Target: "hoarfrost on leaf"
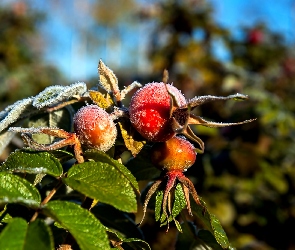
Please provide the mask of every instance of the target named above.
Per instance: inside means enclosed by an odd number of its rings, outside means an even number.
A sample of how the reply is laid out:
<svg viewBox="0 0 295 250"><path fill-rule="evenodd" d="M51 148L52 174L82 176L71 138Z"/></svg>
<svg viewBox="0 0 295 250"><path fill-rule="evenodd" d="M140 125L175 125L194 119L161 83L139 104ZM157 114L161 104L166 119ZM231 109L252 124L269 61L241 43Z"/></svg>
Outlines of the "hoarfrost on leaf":
<svg viewBox="0 0 295 250"><path fill-rule="evenodd" d="M15 122L22 116L24 116L25 111L28 111L30 108L33 101L33 98L31 97L16 102L13 104L9 106L4 110L0 112L0 132L1 132L5 129L11 124Z"/></svg>
<svg viewBox="0 0 295 250"><path fill-rule="evenodd" d="M63 86L59 85L51 86L46 88L36 96L35 97L33 102L33 106L39 109L57 104L60 102L68 100L72 97L78 96L82 96L87 90L87 85L83 82L78 82L67 86Z"/></svg>

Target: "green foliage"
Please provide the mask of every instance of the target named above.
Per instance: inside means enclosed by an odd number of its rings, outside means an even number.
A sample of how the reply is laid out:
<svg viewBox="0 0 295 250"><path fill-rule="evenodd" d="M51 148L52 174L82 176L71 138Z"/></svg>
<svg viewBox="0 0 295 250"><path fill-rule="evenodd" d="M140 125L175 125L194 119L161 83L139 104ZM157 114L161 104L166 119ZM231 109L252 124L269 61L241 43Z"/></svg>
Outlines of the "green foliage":
<svg viewBox="0 0 295 250"><path fill-rule="evenodd" d="M193 112L212 121L232 122L258 117L256 122L232 128L220 129L197 126L191 128L204 140L206 148L204 155L198 155L196 164L185 173L194 183L198 192L202 197L200 207L191 198L192 217L184 214L185 202L180 184L171 191L170 231L164 234L158 226L168 224L162 212L163 190L158 191L154 202L149 203L147 215L141 226L136 226L142 213L134 211L140 206L137 195L140 190L144 190L148 182L162 177L161 172L153 166L150 160L150 143L137 136L124 118L118 121L120 134L114 147L106 154L100 152L83 150L84 163L77 164L71 147L43 152L20 150L13 152L0 167L0 249L34 249L41 245L43 249L54 249L65 242L79 249L108 249L112 247L127 249L162 249L172 241L177 249L232 249L231 243L239 249L262 243L266 248L287 249L294 245L293 233L288 228L294 221L294 201L295 166L294 135L295 124L294 83L295 77L293 52L280 36L264 25L260 25L243 29L238 39L216 23L212 17L212 9L206 2L194 1L181 2L163 1L149 15L155 28L152 34L149 53L154 74L146 80L160 80L159 75L164 68L169 69L171 81L189 98L204 94L229 96L240 91L250 96L249 102L236 104L215 102L196 108ZM100 62L100 84L105 93L87 89L83 83L66 86L53 86L30 98L49 84L60 83L60 76L55 69L43 64L39 56L32 49L30 36L34 34L35 25L41 16L22 16L12 11L1 10L0 72L4 80L0 83L1 92L0 97L1 104L16 102L0 112L0 151L4 151L16 132L21 132L39 144L59 142L53 135L39 134L40 130L30 127L57 127L71 132L73 115L79 105L92 102L112 112L119 107L118 96L124 97L126 93L118 90L118 79L108 67ZM227 66L215 58L213 51L215 41L223 42L232 60ZM122 12L100 9L105 15L97 15L108 23L115 13L119 19ZM128 149L133 156L122 164L120 154ZM145 22L150 13L147 8L140 13ZM262 32L262 40L250 38L257 31ZM175 226L183 233L170 234ZM195 37L195 33L201 33L200 37ZM11 81L14 89L9 89ZM15 126L29 127L20 129ZM74 102L83 102L76 106ZM60 104L67 104L61 109Z"/></svg>
<svg viewBox="0 0 295 250"><path fill-rule="evenodd" d="M59 201L50 201L43 209L44 214L48 215L61 225L64 229L68 230L75 239L79 245L80 249L87 249L91 250L98 249L110 249L105 229L102 224L98 221L92 213L82 208L78 205L71 202Z"/></svg>
<svg viewBox="0 0 295 250"><path fill-rule="evenodd" d="M49 153L45 152L26 151L22 150L18 150L10 155L4 163L0 167L0 171L12 172L17 173L43 174L47 174L55 177L59 177L63 171L62 166L57 158L56 158Z"/></svg>
<svg viewBox="0 0 295 250"><path fill-rule="evenodd" d="M50 250L53 245L67 245L76 246L80 249L109 249L113 247L124 247L124 249L151 249L148 243L144 241L142 231L136 225L134 215L138 207L138 201L137 197L140 193L138 180L148 180L154 177L159 177L159 172L149 160L151 143L142 143L138 148L134 143L134 149L130 148L129 141L135 141L132 134L126 135L123 131L129 131L127 124L132 124L125 122L124 129L115 146L106 153L91 149L82 149L75 134L64 130L71 121L71 112L62 112L54 117L61 110L74 110L73 103L91 100L85 92L85 84L77 83L67 87L57 86L48 87L36 96L31 98L28 104L20 101L14 104L1 113L0 125L4 134L7 126L9 132L21 132L25 143L33 149L24 149L13 152L0 167L0 205L2 205L1 220L3 231L0 237L5 238L18 224L22 233L19 240L14 243L16 248L26 248L30 246L34 249L39 241L45 242ZM173 220L181 233L182 227L177 218L185 206L190 207L187 198L188 194L183 191L184 186L178 185L171 187L168 209L170 215L168 219L163 214L163 190L158 192L155 205L156 220L162 225L166 225ZM105 102L107 98L113 97L114 112L110 115L118 115L121 119L126 118L126 109L121 106L121 98L127 94L128 90L120 91L118 85L118 81L113 72L100 61L103 86L109 93L109 97L94 98L93 102ZM206 236L206 245L218 244L224 248L228 248L227 236L215 216L206 210L206 214L202 214L195 209L197 217L200 217L211 233L212 237ZM120 154L128 149L132 152L139 151L138 156L130 159L125 166L121 163ZM11 126L22 121L25 112L28 128ZM32 137L36 134L51 136L53 140L43 137ZM129 87L129 91L140 86L137 82ZM34 236L39 238L34 242L33 237L35 230L39 231ZM71 148L66 145L74 146L74 154L71 153ZM40 127L29 127L38 123ZM22 108L18 108L17 103L21 103ZM44 222L50 219L49 226ZM17 209L24 206L27 210ZM41 125L48 124L48 128ZM142 164L142 170L138 169Z"/></svg>
<svg viewBox="0 0 295 250"><path fill-rule="evenodd" d="M48 226L41 220L37 220L33 222L28 225L24 219L18 218L13 218L9 223L2 232L0 236L0 248L7 250L13 250L22 249L27 250L31 249L33 250L37 249L52 250L54 249L52 234Z"/></svg>
<svg viewBox="0 0 295 250"><path fill-rule="evenodd" d="M109 204L123 211L130 212L135 212L137 208L136 203L135 195L132 184L125 174L127 173L128 177L131 177L127 169L122 164L120 167L120 172L117 167L121 164L113 162L100 154L100 162L95 162L91 161L73 166L67 173L67 177L63 179L63 182L72 188L91 198L107 204ZM110 162L104 162L105 159Z"/></svg>

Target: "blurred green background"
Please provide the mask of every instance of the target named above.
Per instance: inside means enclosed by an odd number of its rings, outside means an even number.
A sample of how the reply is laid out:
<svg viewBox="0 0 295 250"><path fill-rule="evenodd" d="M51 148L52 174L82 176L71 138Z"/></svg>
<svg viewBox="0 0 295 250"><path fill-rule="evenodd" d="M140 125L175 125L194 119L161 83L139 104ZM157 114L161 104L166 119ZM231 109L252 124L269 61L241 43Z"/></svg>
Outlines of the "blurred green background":
<svg viewBox="0 0 295 250"><path fill-rule="evenodd" d="M134 0L86 1L6 1L0 5L0 110L20 99L35 95L49 85L69 84L75 81L85 81L89 88L97 84L97 63L100 58L115 72L122 87L136 80L143 84L153 81L160 81L163 69L169 69L171 82L180 89L188 99L198 95L227 95L239 92L250 96L249 102L216 102L203 105L194 111L208 120L222 122L236 122L257 117L257 121L248 124L220 129L193 127L197 135L204 140L206 148L204 155L198 155L196 164L188 170L187 175L194 183L199 194L206 201L211 212L219 218L232 244L239 249L295 249L295 179L295 97L294 1L267 1L207 1L203 0L139 1ZM165 228L159 229L152 219L142 227L153 249L171 249L176 232L173 228L165 235ZM1 162L8 156L6 151L1 157Z"/></svg>

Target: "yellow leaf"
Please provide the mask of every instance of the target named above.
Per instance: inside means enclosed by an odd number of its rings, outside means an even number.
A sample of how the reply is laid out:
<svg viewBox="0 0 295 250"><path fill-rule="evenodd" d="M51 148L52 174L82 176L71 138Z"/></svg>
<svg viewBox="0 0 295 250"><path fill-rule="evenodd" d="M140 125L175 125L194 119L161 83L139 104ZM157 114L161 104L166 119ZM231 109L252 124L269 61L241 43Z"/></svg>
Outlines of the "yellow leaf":
<svg viewBox="0 0 295 250"><path fill-rule="evenodd" d="M118 123L120 127L122 136L124 140L126 146L128 150L130 150L133 156L136 156L141 150L146 143L147 142L140 139L135 138L137 135L137 133L135 129L131 126L130 122L126 121L124 122L120 122Z"/></svg>
<svg viewBox="0 0 295 250"><path fill-rule="evenodd" d="M106 94L106 96L105 96L100 92L92 90L89 90L89 94L92 101L100 107L104 109L107 109L114 105L114 103L109 95L110 94Z"/></svg>

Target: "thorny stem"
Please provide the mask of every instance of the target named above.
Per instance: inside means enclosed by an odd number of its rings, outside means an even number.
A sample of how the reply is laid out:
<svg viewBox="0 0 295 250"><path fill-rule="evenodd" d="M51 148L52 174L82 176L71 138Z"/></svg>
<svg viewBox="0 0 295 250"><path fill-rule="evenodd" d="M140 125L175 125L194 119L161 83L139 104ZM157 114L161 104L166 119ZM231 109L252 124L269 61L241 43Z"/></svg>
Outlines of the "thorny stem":
<svg viewBox="0 0 295 250"><path fill-rule="evenodd" d="M40 206L40 207L48 203L50 200L58 190L63 184L63 181L62 183L61 178L59 178L59 182L58 183L50 192L41 203ZM38 209L32 217L30 221L31 222L36 221L34 220L38 217L39 213L39 212Z"/></svg>

